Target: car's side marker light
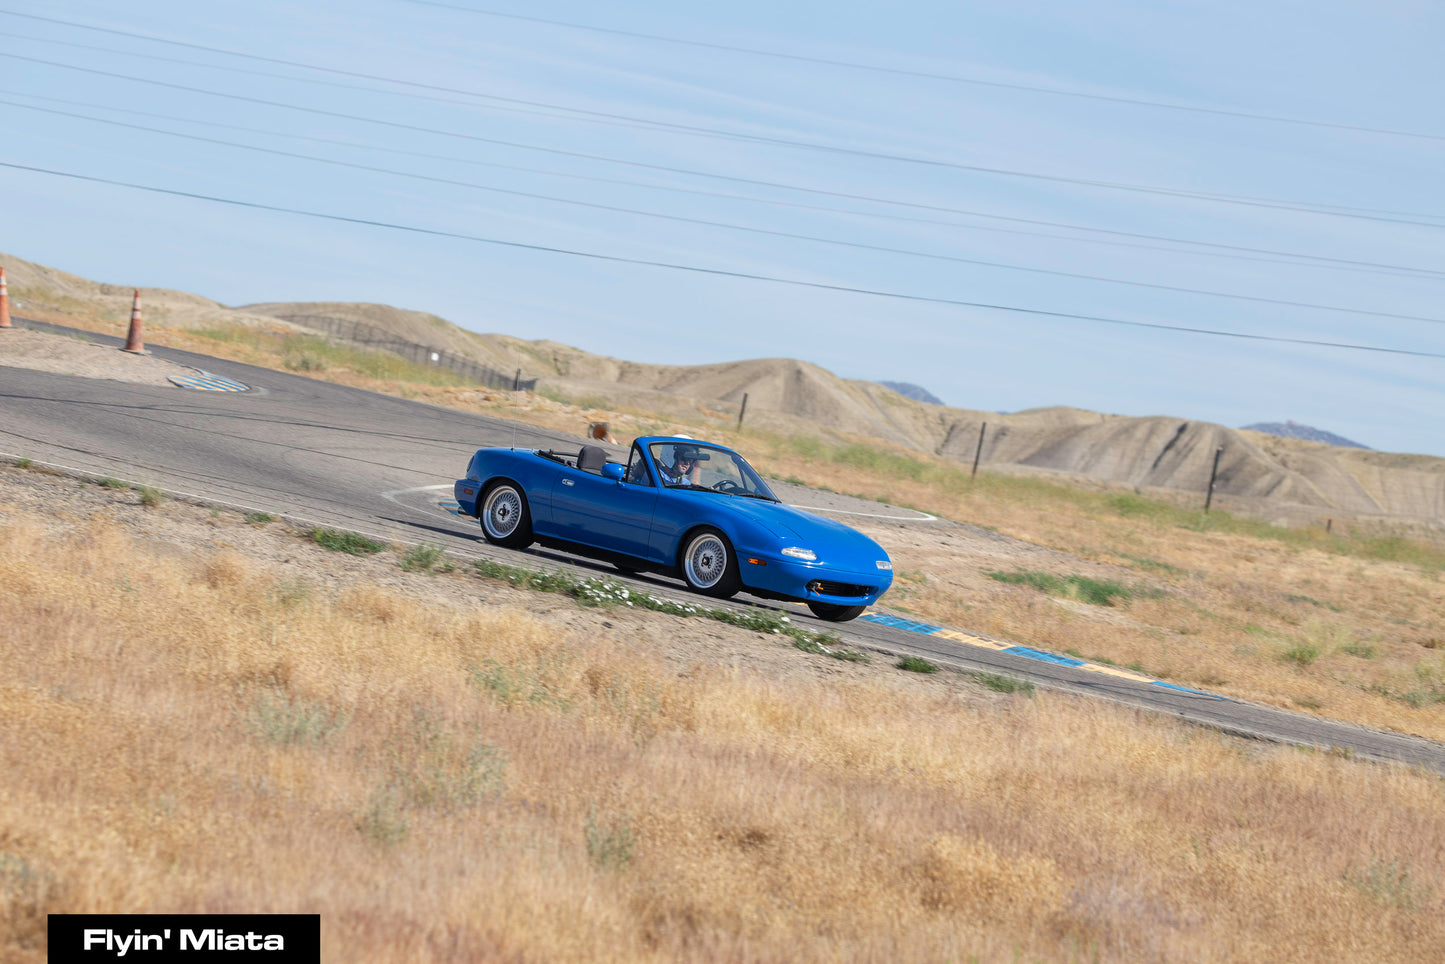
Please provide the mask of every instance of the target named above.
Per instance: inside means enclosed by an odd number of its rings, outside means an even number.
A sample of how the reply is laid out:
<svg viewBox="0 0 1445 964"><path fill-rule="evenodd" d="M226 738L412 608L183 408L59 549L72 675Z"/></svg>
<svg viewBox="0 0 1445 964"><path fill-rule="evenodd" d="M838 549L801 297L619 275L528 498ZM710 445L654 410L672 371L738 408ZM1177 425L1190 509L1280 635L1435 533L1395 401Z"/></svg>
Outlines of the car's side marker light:
<svg viewBox="0 0 1445 964"><path fill-rule="evenodd" d="M761 566L765 566L768 564L765 560L758 558L750 558L746 561L750 564Z"/></svg>

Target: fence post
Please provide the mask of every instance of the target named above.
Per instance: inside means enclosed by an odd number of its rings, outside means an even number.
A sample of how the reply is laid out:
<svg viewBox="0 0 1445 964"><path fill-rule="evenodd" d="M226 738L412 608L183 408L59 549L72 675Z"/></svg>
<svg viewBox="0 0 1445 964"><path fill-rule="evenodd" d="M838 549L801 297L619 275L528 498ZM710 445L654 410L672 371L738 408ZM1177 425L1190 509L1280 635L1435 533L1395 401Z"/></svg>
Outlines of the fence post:
<svg viewBox="0 0 1445 964"><path fill-rule="evenodd" d="M738 417L737 427L739 431L742 426L748 399L748 393L745 392L742 400Z"/></svg>
<svg viewBox="0 0 1445 964"><path fill-rule="evenodd" d="M514 376L513 391L517 391L520 386L520 373L521 369L519 367Z"/></svg>
<svg viewBox="0 0 1445 964"><path fill-rule="evenodd" d="M1209 513L1211 507L1212 501L1220 458L1224 449L1223 444L1217 447L1214 457L1204 510L1205 514Z"/></svg>
<svg viewBox="0 0 1445 964"><path fill-rule="evenodd" d="M984 421L981 425L975 456L972 467L971 474L971 478L976 477L978 467L987 424Z"/></svg>

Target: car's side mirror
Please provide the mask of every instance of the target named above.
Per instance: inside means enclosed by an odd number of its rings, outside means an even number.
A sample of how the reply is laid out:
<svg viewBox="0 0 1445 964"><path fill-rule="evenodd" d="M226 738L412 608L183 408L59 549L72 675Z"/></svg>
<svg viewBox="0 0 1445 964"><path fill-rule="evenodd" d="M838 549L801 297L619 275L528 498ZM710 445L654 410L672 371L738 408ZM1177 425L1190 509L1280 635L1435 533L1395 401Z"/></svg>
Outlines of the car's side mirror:
<svg viewBox="0 0 1445 964"><path fill-rule="evenodd" d="M615 481L622 481L624 474L624 468L621 464L609 462L603 465L601 469L601 474L603 478L609 479Z"/></svg>

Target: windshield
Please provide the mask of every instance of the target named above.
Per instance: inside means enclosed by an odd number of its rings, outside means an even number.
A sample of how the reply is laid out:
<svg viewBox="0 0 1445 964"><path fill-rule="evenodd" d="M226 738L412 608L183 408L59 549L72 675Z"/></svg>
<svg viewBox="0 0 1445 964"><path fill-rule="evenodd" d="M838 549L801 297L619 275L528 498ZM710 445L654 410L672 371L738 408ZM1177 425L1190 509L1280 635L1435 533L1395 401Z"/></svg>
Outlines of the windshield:
<svg viewBox="0 0 1445 964"><path fill-rule="evenodd" d="M764 481L743 458L735 453L704 443L689 441L655 442L648 446L650 456L664 486L698 488L735 495L778 501Z"/></svg>

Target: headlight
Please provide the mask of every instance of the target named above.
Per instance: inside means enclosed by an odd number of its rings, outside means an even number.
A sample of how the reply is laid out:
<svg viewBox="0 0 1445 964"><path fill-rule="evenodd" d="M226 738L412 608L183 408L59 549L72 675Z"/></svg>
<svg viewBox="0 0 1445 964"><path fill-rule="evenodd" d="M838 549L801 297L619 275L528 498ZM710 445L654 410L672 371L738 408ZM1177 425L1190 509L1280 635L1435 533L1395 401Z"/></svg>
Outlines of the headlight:
<svg viewBox="0 0 1445 964"><path fill-rule="evenodd" d="M814 561L817 559L815 552L809 549L800 547L787 547L780 550L783 555L808 561Z"/></svg>
<svg viewBox="0 0 1445 964"><path fill-rule="evenodd" d="M892 567L891 560L877 560L875 564L879 570L891 571Z"/></svg>

